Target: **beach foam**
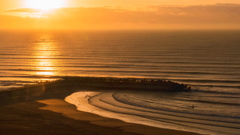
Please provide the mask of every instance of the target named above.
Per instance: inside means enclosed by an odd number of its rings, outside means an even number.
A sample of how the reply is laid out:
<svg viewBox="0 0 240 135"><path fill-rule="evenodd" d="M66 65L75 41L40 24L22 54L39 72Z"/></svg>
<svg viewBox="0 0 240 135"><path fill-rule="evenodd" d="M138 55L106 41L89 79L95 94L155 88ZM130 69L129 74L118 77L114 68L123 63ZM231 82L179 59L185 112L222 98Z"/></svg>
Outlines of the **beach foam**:
<svg viewBox="0 0 240 135"><path fill-rule="evenodd" d="M66 98L65 100L70 103L76 105L78 110L92 113L97 114L101 116L119 119L128 122L132 123L136 123L150 126L155 127L172 129L179 130L195 132L203 134L220 135L236 135L239 133L239 129L240 121L232 118L225 118L221 116L213 116L202 113L202 114L195 110L189 106L189 108L184 108L185 112L179 110L175 107L169 108L162 102L160 100L152 101L148 99L139 98L138 96L133 97L133 92L102 92L86 91L84 92L78 92L74 93ZM172 103L171 106L175 106Z"/></svg>

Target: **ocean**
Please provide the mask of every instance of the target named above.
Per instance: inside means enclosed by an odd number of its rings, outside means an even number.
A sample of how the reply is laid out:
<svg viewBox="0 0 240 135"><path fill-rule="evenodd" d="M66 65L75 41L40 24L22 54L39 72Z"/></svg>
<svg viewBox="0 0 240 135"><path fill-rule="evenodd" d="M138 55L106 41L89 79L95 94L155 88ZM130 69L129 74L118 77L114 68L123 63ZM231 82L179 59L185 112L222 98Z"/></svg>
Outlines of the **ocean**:
<svg viewBox="0 0 240 135"><path fill-rule="evenodd" d="M121 119L125 121L159 127L198 132L203 134L230 135L236 135L240 133L240 42L240 31L192 31L187 31L0 31L0 91L8 90L11 88L20 87L37 83L43 81L53 81L65 76L115 77L122 78L153 78L168 80L191 85L193 91L176 93L132 91L109 91L101 90L101 92L87 91L76 93L66 98L67 101L77 106L79 110L86 111L109 117Z"/></svg>

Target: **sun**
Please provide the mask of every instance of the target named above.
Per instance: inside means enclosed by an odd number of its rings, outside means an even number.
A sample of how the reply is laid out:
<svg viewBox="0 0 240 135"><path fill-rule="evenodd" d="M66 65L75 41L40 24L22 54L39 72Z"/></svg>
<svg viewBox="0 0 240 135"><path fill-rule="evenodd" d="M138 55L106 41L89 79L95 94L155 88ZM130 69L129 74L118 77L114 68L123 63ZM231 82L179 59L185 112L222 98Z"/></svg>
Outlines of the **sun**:
<svg viewBox="0 0 240 135"><path fill-rule="evenodd" d="M31 8L43 10L49 10L62 7L65 5L65 0L25 0L25 5L27 8Z"/></svg>

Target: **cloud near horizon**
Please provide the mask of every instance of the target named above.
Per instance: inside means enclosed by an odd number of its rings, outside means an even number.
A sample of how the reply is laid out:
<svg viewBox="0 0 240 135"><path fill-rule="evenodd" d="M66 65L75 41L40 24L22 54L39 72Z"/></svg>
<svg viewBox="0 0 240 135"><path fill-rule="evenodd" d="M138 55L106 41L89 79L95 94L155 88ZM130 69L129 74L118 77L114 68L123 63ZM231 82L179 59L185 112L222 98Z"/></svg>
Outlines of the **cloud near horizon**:
<svg viewBox="0 0 240 135"><path fill-rule="evenodd" d="M65 29L69 30L82 29L240 29L240 4L217 4L213 5L185 6L153 6L142 9L137 10L133 10L123 9L111 7L92 7L86 8L82 7L70 8L62 8L53 10L47 13L41 14L43 17L37 18L33 18L34 14L38 15L41 11L35 9L31 9L27 8L21 9L8 10L7 13L18 13L22 16L1 15L0 28L4 29Z"/></svg>

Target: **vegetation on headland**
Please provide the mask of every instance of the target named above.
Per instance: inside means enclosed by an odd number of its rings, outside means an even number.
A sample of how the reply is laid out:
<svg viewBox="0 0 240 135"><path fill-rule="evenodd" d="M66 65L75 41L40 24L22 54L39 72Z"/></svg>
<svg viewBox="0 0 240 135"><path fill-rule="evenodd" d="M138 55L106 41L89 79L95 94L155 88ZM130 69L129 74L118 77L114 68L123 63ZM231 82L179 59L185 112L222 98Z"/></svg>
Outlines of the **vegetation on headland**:
<svg viewBox="0 0 240 135"><path fill-rule="evenodd" d="M39 81L32 85L25 85L24 87L20 88L13 88L5 91L11 91L26 88L35 87L43 85L51 87L52 86L69 86L83 88L101 88L117 90L117 89L124 90L124 89L129 90L149 90L166 91L173 92L190 91L191 89L190 85L177 83L169 80L154 79L142 78L124 78L104 77L76 77L72 76L70 77L66 76L54 81ZM0 92L4 92L4 91L0 91Z"/></svg>
<svg viewBox="0 0 240 135"><path fill-rule="evenodd" d="M190 86L189 86L185 84L180 84L175 82L157 79L153 79L139 78L140 79L134 78L121 78L101 77L62 77L64 78L60 81L71 83L73 85L79 85L83 87L98 88L121 90L151 90L164 91L175 92L188 91L191 89Z"/></svg>
<svg viewBox="0 0 240 135"><path fill-rule="evenodd" d="M8 91L1 91L0 94L0 106L2 102L4 104L7 102L11 103L12 102L16 102L26 100L32 100L41 98L42 95L55 96L53 95L57 94L66 93L62 94L63 98L67 93L70 94L81 89L96 90L132 90L153 91L157 91L162 92L160 91L169 92L175 92L190 91L191 89L188 85L176 83L175 82L157 79L147 79L141 78L143 79L131 78L122 78L100 77L64 77L61 79L56 81L50 82L39 82L38 84L34 85L29 85L22 88L9 89Z"/></svg>

